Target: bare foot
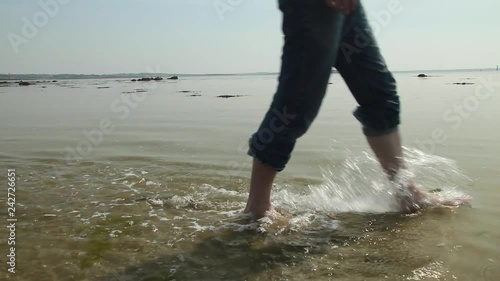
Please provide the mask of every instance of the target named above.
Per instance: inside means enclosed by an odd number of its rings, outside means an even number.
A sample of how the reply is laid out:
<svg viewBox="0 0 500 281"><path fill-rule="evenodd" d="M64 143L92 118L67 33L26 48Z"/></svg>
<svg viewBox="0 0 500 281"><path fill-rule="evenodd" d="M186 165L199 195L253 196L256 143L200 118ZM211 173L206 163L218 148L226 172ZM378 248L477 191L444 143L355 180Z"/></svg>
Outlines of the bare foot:
<svg viewBox="0 0 500 281"><path fill-rule="evenodd" d="M398 211L405 213L413 213L423 208L425 204L424 198L426 194L416 189L412 183L407 189L399 188L396 194L396 198L398 205Z"/></svg>
<svg viewBox="0 0 500 281"><path fill-rule="evenodd" d="M406 213L412 213L427 207L432 206L440 205L440 198L437 196L424 190L423 188L417 187L414 183L410 182L405 188L400 188L397 193L396 197L398 201L400 211Z"/></svg>
<svg viewBox="0 0 500 281"><path fill-rule="evenodd" d="M275 212L274 208L270 205L256 206L250 204L246 206L245 210L243 212L244 214L248 214L251 218L257 220Z"/></svg>
<svg viewBox="0 0 500 281"><path fill-rule="evenodd" d="M449 207L465 206L463 205L470 206L471 204L471 198L466 196L462 197L450 198L439 198L439 205Z"/></svg>
<svg viewBox="0 0 500 281"><path fill-rule="evenodd" d="M409 183L405 189L399 189L396 196L399 206L398 206L400 211L406 213L412 213L424 208L431 207L438 207L440 206L453 207L470 204L470 198L466 197L460 197L449 199L442 198L432 193L425 191L422 187L418 187L413 183Z"/></svg>

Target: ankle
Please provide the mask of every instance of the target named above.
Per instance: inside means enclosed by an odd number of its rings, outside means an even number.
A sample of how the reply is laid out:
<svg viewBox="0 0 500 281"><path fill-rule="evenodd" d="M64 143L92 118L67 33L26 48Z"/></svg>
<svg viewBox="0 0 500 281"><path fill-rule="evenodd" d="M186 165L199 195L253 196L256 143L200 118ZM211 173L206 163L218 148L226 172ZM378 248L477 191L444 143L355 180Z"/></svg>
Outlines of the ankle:
<svg viewBox="0 0 500 281"><path fill-rule="evenodd" d="M272 206L270 202L264 203L257 203L249 202L243 212L249 214L250 214L258 218L264 217L266 213L273 210Z"/></svg>

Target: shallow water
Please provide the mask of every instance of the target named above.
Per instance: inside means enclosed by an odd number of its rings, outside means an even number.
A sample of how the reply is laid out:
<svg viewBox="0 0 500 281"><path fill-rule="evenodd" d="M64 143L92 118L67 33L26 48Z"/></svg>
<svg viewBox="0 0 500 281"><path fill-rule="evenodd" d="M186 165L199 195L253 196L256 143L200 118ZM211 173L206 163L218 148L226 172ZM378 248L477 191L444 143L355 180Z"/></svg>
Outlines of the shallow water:
<svg viewBox="0 0 500 281"><path fill-rule="evenodd" d="M499 176L500 144L498 86L489 86L482 79L500 81L499 72L436 72L432 78L420 79L413 73L397 73L403 106L405 154L415 181L443 197L472 196L472 207L433 209L410 215L394 214L393 187L385 180L361 134L359 126L351 114L356 104L338 75L334 75L320 114L309 133L300 140L289 166L279 177L273 195L273 201L283 217L252 223L240 215L245 203L251 161L246 154L247 139L260 122L276 87L276 76L196 77L174 81L134 83L124 80L70 80L24 87L0 87L0 165L2 170L17 169L16 274L0 273L13 280L417 280L500 280ZM6 239L2 238L2 262L6 261ZM221 100L217 95L243 95ZM0 203L6 207L6 192L0 198ZM465 81L475 85L453 85ZM9 235L3 227L1 238ZM457 111L455 104L462 105L462 111ZM98 126L104 119L108 126Z"/></svg>

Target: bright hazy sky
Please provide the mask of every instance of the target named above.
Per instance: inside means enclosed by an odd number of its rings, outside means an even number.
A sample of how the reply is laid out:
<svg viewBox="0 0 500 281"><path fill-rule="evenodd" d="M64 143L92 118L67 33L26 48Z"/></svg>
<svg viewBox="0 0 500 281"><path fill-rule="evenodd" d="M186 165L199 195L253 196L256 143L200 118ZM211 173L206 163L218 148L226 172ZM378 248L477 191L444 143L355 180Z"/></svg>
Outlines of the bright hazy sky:
<svg viewBox="0 0 500 281"><path fill-rule="evenodd" d="M275 72L279 71L282 40L280 27L281 17L276 0L0 0L0 73L111 73L146 72L148 66L169 73L218 73ZM480 68L492 68L500 63L500 0L364 0L364 5L372 24L380 26L377 38L390 69L397 70ZM398 12L391 14L391 18L377 19L376 14L388 14L391 1L400 5ZM217 11L213 4L230 5L236 5L223 13ZM39 3L51 3L55 13L47 14ZM39 30L34 32L26 27L27 20ZM19 48L16 54L11 41Z"/></svg>

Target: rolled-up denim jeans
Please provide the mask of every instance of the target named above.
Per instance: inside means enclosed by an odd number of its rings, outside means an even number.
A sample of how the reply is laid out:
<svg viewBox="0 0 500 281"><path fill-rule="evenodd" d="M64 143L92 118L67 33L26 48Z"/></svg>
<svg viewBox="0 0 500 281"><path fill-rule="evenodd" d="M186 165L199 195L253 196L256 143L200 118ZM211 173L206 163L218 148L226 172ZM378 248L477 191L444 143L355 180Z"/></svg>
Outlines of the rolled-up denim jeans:
<svg viewBox="0 0 500 281"><path fill-rule="evenodd" d="M279 171L283 170L288 162L297 140L306 132L317 115L326 91L332 67L336 68L348 86L359 105L353 114L362 125L364 134L368 136L379 136L395 132L400 122L400 106L396 88L396 83L380 52L361 3L352 14L347 15L326 6L325 0L279 0L279 7L283 14L283 25L284 43L279 84L270 107L256 133L250 137L248 154Z"/></svg>

